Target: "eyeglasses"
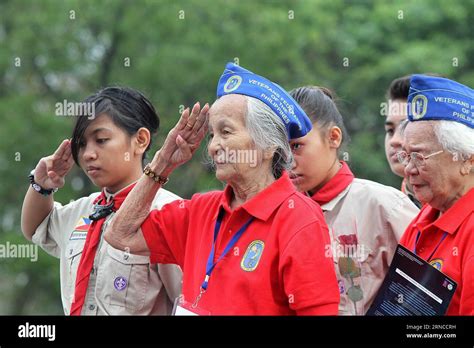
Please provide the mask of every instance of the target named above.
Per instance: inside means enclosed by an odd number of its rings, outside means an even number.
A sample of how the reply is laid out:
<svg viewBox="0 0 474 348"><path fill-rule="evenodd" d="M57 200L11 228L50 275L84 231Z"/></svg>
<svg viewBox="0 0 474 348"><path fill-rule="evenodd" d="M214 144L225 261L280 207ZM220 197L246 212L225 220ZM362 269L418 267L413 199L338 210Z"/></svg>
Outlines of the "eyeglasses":
<svg viewBox="0 0 474 348"><path fill-rule="evenodd" d="M425 160L436 155L440 154L444 152L444 150L441 150L434 153L425 156L420 153L416 152L411 152L409 155L406 151L401 151L397 152L397 158L400 163L405 166L409 166L408 165L412 159L414 166L419 167L426 165L425 164Z"/></svg>

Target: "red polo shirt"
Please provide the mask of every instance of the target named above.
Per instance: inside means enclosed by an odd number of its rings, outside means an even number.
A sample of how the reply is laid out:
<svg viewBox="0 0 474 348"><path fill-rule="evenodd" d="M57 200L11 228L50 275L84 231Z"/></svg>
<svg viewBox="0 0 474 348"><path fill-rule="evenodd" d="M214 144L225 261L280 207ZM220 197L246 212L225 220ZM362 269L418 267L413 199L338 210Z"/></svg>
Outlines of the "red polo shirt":
<svg viewBox="0 0 474 348"><path fill-rule="evenodd" d="M297 192L286 173L282 177L241 206L232 211L229 205L233 192L229 185L224 191L196 194L189 200L175 201L166 205L160 210L153 210L141 226L144 237L151 253L151 263L177 263L183 268L183 294L186 301L193 303L199 293L206 271L206 263L211 250L218 211L221 207L225 212L216 242L216 253L214 261L218 259L230 239L251 218L255 218L232 249L216 266L209 280L207 291L203 294L198 306L214 315L291 315L295 314L320 315L334 315L338 313L339 294L330 247L328 230L320 207L309 198Z"/></svg>
<svg viewBox="0 0 474 348"><path fill-rule="evenodd" d="M400 242L404 246L413 251L415 246L417 232L421 232L416 248L416 254L424 259L457 282L457 288L447 312L448 315L474 315L474 188L463 196L439 218L439 211L426 204L405 232ZM448 232L445 239L441 243L430 260L427 260L442 238L444 232Z"/></svg>

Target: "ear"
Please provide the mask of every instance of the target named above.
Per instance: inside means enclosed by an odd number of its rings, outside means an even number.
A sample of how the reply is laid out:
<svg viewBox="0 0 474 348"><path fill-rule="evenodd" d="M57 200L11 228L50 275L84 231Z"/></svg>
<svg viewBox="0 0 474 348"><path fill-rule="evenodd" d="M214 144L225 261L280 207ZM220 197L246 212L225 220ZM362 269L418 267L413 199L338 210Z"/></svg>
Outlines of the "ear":
<svg viewBox="0 0 474 348"><path fill-rule="evenodd" d="M342 132L340 128L336 126L331 126L328 132L328 139L330 147L330 148L337 149L341 146L342 140L342 136L343 138Z"/></svg>
<svg viewBox="0 0 474 348"><path fill-rule="evenodd" d="M471 156L470 158L464 161L461 167L461 173L464 177L464 175L468 175L473 171L474 165L474 156Z"/></svg>
<svg viewBox="0 0 474 348"><path fill-rule="evenodd" d="M263 151L262 152L263 160L268 160L272 159L277 149L275 146L272 147Z"/></svg>
<svg viewBox="0 0 474 348"><path fill-rule="evenodd" d="M143 155L143 154L147 148L150 143L151 139L151 135L148 129L147 129L143 127L137 131L135 135L132 139L132 143L135 145L134 152L137 155Z"/></svg>

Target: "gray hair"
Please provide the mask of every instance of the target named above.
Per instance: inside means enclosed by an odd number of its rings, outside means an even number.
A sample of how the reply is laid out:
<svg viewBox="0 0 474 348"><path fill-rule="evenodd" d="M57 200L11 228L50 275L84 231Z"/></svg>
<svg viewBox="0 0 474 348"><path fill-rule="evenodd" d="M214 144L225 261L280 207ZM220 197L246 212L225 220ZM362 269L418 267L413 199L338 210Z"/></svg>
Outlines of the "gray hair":
<svg viewBox="0 0 474 348"><path fill-rule="evenodd" d="M275 178L280 178L284 170L291 170L294 160L285 126L283 122L275 113L271 108L261 101L252 97L246 96L247 100L247 106L246 125L250 135L257 147L262 150L274 149L275 150L272 162L272 172Z"/></svg>
<svg viewBox="0 0 474 348"><path fill-rule="evenodd" d="M444 150L449 152L461 160L466 160L470 158L474 155L474 129L460 123L451 121L441 120L433 123L433 129L438 141Z"/></svg>

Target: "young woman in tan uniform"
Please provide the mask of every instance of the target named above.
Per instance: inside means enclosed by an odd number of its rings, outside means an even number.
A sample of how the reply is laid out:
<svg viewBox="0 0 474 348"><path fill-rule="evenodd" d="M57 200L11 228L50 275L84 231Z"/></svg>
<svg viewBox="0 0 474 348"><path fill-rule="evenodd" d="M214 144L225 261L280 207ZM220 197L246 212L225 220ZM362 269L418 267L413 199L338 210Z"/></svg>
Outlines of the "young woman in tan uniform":
<svg viewBox="0 0 474 348"><path fill-rule="evenodd" d="M96 112L92 115L77 115L72 139L63 141L54 154L41 159L30 175L31 186L25 196L22 211L22 229L25 237L41 247L50 254L60 259L61 296L65 315L152 314L170 315L173 300L179 295L181 287L181 269L175 265L151 265L147 256L132 254L115 249L102 239L102 233L129 192L142 174L142 165L147 151L150 147L152 135L159 129L159 119L152 104L139 92L130 88L108 87L87 98L84 102ZM63 206L54 201L53 193L65 185L65 177L75 162L80 166L92 182L103 191L83 197ZM160 190L153 201L153 207L158 208L167 203L180 198L167 190Z"/></svg>
<svg viewBox="0 0 474 348"><path fill-rule="evenodd" d="M339 315L364 315L370 306L388 270L399 239L412 219L416 216L418 209L405 194L391 187L385 186L372 181L355 178L347 163L338 159L341 146L348 136L342 117L333 100L333 92L321 87L310 86L297 88L289 93L301 106L313 123L313 129L306 136L290 141L296 163L292 174L293 182L299 190L306 193L320 204L330 231L332 244L328 251L328 255L333 254L340 294Z"/></svg>

